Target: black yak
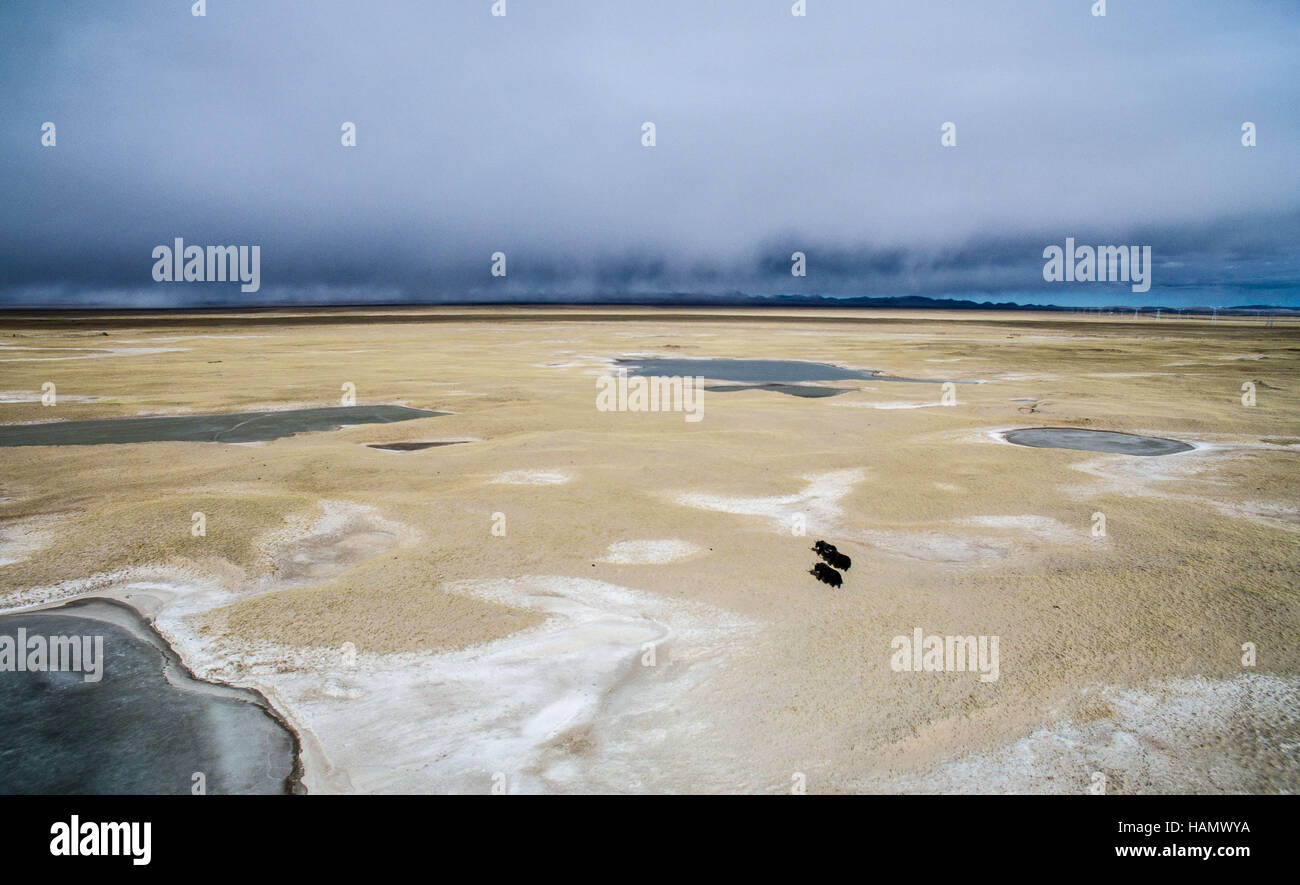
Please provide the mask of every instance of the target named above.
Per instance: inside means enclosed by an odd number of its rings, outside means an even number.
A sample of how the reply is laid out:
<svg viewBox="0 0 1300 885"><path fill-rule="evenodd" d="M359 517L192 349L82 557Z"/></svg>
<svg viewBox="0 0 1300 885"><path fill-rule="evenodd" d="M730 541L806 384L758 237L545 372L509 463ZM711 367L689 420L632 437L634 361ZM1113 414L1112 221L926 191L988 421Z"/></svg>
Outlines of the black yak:
<svg viewBox="0 0 1300 885"><path fill-rule="evenodd" d="M818 562L810 572L821 581L834 587L838 587L842 585L842 577L839 572L824 563Z"/></svg>
<svg viewBox="0 0 1300 885"><path fill-rule="evenodd" d="M827 554L825 558L828 563L835 568L843 571L848 571L851 567L851 559L848 555L837 552Z"/></svg>
<svg viewBox="0 0 1300 885"><path fill-rule="evenodd" d="M851 569L851 558L845 554L840 553L834 545L819 540L814 545L812 549L818 553L825 561L835 568L845 571Z"/></svg>

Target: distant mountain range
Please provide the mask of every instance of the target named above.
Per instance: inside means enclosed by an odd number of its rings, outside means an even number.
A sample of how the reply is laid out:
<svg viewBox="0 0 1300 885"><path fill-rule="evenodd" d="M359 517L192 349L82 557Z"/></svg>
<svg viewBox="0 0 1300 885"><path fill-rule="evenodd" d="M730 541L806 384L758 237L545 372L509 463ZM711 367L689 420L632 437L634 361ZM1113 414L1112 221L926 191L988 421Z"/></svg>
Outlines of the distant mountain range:
<svg viewBox="0 0 1300 885"><path fill-rule="evenodd" d="M1140 315L1175 314L1241 316L1299 316L1300 309L1264 304L1239 305L1230 307L1149 305L1075 306L908 295L894 296L838 296L792 293L776 295L758 295L736 291L724 293L607 293L585 297L556 295L489 298L360 300L355 302L265 298L257 303L234 301L211 301L201 304L178 304L174 307L135 305L119 307L70 303L35 306L0 306L0 314L78 313L97 314L180 311L192 313L242 311L253 313L282 310L356 309L483 306L586 307L614 306L778 308L834 308L911 310L977 310Z"/></svg>
<svg viewBox="0 0 1300 885"><path fill-rule="evenodd" d="M1137 307L1129 305L1078 307L1003 301L982 301L914 295L890 296L831 296L810 294L754 295L741 292L715 294L676 293L621 295L614 294L572 301L561 299L513 299L508 303L521 305L592 304L667 306L716 306L829 308L1044 311L1052 312L1152 314L1163 313L1242 315L1268 314L1277 315L1300 315L1300 309L1261 304L1227 307L1202 306L1176 307L1154 305ZM481 304L502 302L463 302Z"/></svg>

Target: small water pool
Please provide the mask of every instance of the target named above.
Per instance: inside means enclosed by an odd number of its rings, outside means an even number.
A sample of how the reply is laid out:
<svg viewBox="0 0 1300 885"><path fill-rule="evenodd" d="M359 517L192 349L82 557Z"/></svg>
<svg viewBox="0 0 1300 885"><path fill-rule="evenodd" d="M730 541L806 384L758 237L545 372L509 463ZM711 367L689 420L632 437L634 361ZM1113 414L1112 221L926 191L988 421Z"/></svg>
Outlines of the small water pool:
<svg viewBox="0 0 1300 885"><path fill-rule="evenodd" d="M376 405L232 413L107 419L0 426L0 446L52 446L120 444L165 441L242 443L266 441L304 432L335 430L344 426L395 422L442 416L448 413L390 405Z"/></svg>
<svg viewBox="0 0 1300 885"><path fill-rule="evenodd" d="M1070 428L1032 428L1008 431L1003 435L1006 440L1016 445L1124 454L1139 456L1156 456L1180 453L1193 450L1194 446L1176 440L1142 436L1117 432Z"/></svg>
<svg viewBox="0 0 1300 885"><path fill-rule="evenodd" d="M814 362L795 360L784 360L709 358L655 358L623 358L615 360L615 365L628 370L629 374L639 376L663 376L702 377L713 380L734 381L757 385L817 381L856 380L889 381L920 383L941 383L942 379L934 381L886 376L870 370L860 370Z"/></svg>
<svg viewBox="0 0 1300 885"><path fill-rule="evenodd" d="M736 384L708 386L704 389L710 392L735 392L751 390L766 390L803 398L824 398L852 392L850 388L834 388L802 384L763 383L765 384Z"/></svg>
<svg viewBox="0 0 1300 885"><path fill-rule="evenodd" d="M469 440L441 440L439 441L404 441L385 443L367 443L367 447L383 451L398 452L409 452L420 451L432 448L464 444L470 442Z"/></svg>

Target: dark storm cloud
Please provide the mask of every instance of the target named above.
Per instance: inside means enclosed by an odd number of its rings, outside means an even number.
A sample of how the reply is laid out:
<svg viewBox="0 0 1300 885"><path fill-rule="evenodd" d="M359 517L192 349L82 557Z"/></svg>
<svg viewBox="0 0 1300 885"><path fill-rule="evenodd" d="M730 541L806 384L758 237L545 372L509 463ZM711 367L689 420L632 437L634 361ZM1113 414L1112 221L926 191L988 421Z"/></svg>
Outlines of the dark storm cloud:
<svg viewBox="0 0 1300 885"><path fill-rule="evenodd" d="M1300 231L1299 5L1273 2L1111 2L1105 19L1090 16L1091 0L887 3L809 0L807 18L792 18L788 0L629 3L508 1L506 18L490 16L491 1L208 0L206 18L190 16L191 0L118 3L9 0L0 9L0 303L176 304L553 298L588 299L643 293L1013 294L1033 301L1117 300L1125 286L1068 291L1042 282L1042 248L1053 242L1152 245L1156 286L1198 304L1224 298L1297 304L1296 236ZM260 244L262 291L243 296L235 285L153 283L151 250L180 236L191 244ZM939 147L940 124L957 123L957 148ZM490 277L491 253L507 253L508 277ZM807 253L808 278L790 276L792 252ZM340 146L342 122L356 122L358 147ZM1243 121L1258 125L1258 147L1240 146ZM40 125L57 123L57 147L40 147ZM657 147L641 147L642 122L657 124Z"/></svg>

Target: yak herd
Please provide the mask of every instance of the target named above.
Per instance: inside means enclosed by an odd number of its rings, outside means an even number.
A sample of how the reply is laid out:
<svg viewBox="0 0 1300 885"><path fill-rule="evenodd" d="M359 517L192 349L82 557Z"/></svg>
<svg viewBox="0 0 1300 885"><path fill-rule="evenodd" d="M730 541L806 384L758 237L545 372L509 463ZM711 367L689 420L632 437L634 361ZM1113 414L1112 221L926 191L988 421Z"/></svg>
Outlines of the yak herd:
<svg viewBox="0 0 1300 885"><path fill-rule="evenodd" d="M848 571L851 567L851 558L845 554L840 553L834 545L819 539L811 548L825 561L816 563L810 571L817 579L833 587L840 587L844 581L840 571Z"/></svg>

